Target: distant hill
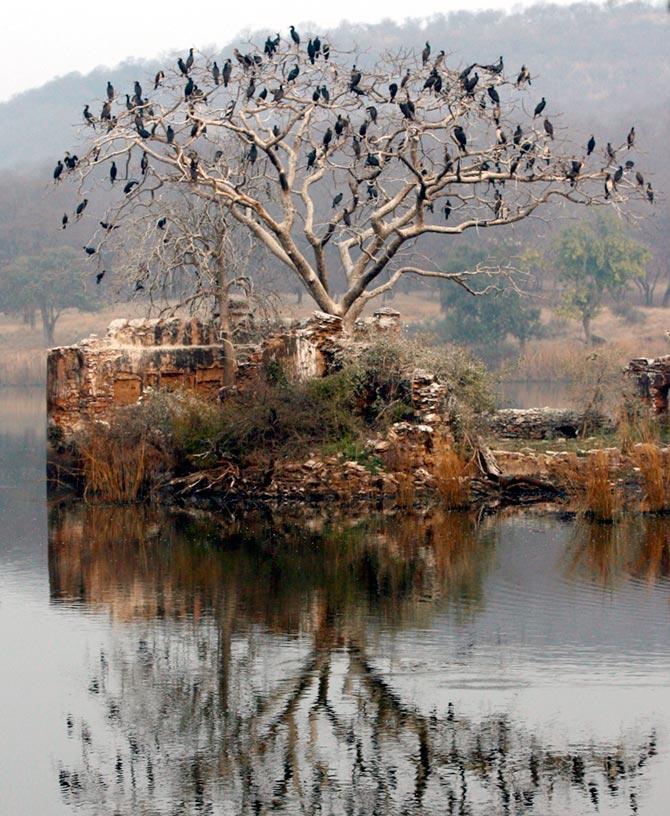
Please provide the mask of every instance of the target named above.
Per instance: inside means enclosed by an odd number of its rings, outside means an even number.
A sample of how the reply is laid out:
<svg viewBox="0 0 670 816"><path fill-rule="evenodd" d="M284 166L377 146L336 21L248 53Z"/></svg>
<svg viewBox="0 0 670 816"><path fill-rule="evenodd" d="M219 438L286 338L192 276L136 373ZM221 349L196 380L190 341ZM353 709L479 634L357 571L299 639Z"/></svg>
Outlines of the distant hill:
<svg viewBox="0 0 670 816"><path fill-rule="evenodd" d="M536 76L531 90L550 99L552 116L564 111L564 122L587 130L613 128L612 139L621 139L634 120L641 145L653 153L667 142L670 89L670 60L668 56L670 17L664 7L633 3L614 7L578 4L567 7L541 5L518 13L484 12L476 13L460 12L402 24L384 21L374 25L342 25L326 34L343 48L354 44L368 51L368 59L377 51L405 47L421 48L427 38L435 50L445 48L451 66L477 61L493 62L501 53L511 74L524 62ZM88 74L70 73L0 104L0 168L24 171L31 164L54 161L64 150L76 143L84 103L101 98L108 78L118 90L131 89L134 80L154 75L159 66L158 61L126 61L112 69L98 69ZM228 55L234 42L221 50Z"/></svg>

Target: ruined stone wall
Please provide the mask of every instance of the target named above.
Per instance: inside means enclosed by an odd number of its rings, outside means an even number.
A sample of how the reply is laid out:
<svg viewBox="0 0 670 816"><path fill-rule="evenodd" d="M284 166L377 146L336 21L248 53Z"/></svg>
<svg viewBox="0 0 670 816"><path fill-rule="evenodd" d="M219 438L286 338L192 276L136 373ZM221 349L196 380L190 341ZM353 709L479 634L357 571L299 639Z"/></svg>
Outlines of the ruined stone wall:
<svg viewBox="0 0 670 816"><path fill-rule="evenodd" d="M629 363L627 372L635 381L639 395L651 405L657 414L663 414L668 413L670 385L670 354L656 358L636 358Z"/></svg>
<svg viewBox="0 0 670 816"><path fill-rule="evenodd" d="M608 417L591 413L587 416L583 412L566 409L532 408L530 409L503 409L481 417L479 421L479 429L482 434L503 439L515 439L548 440L560 438L574 438L581 434L583 430L606 432L613 431L613 424Z"/></svg>

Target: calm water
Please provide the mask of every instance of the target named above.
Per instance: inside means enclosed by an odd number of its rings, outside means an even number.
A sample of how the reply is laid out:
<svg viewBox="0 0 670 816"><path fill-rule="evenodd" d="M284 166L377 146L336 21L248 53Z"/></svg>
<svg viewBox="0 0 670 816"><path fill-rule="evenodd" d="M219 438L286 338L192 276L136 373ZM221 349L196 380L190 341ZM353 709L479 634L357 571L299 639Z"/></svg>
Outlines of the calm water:
<svg viewBox="0 0 670 816"><path fill-rule="evenodd" d="M386 520L372 517L342 521L263 516L211 520L137 508L47 507L43 484L43 406L39 394L0 392L0 815L260 814L272 812L322 814L666 814L670 795L670 530L668 521L631 521L612 530L531 517L478 520L456 515Z"/></svg>

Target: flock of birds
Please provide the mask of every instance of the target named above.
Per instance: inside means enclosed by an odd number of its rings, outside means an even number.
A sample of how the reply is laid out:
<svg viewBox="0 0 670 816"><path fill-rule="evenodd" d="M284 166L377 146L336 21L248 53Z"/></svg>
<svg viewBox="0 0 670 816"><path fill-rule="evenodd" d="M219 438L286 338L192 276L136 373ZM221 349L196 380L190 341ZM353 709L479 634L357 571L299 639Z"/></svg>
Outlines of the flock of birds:
<svg viewBox="0 0 670 816"><path fill-rule="evenodd" d="M513 179L522 160L532 172L536 145L519 124L509 137L501 126L501 100L496 86L504 68L504 61L502 56L493 64L471 63L458 74L461 98L474 101L476 90L485 87L479 103L482 109L492 106L497 145L500 149L515 148L506 175ZM232 55L243 72L238 81L247 102L278 104L290 93L301 72L301 36L294 26L290 26L290 39L295 47L295 63L275 89L259 88L259 70L265 60L271 61L279 53L281 35L266 38L262 55L255 53L243 54L235 48ZM357 97L372 96L372 101L396 104L405 121L417 122L417 107L410 94L410 80L417 78L408 67L402 78L389 84L387 99L363 85L364 72L353 64L345 90ZM125 94L125 105L140 140L157 139L173 145L177 134L171 124L164 125L162 134L157 133L160 122L139 81L135 81L132 94ZM184 79L183 99L188 103L191 139L207 131L194 112L196 102L208 102L208 93L201 90L194 80L195 49L190 48L187 55L177 59L178 76ZM378 110L374 104L367 104L365 120L353 134L352 144L355 160L361 160L365 151L364 166L380 174L385 158L367 143L367 130L378 122ZM442 49L430 64L432 49L427 41L421 53L422 69L430 69L418 94L428 92L439 96L447 84L441 70L446 52ZM312 147L306 155L306 170L314 168L320 154L325 156L333 144L352 129L349 119L339 111L333 125L326 128L319 149ZM108 80L100 115L96 118L87 103L83 110L84 123L94 129L102 124L111 132L119 122L112 108L119 95ZM604 183L604 199L610 200L626 172L634 168L631 158L617 166L617 151L609 141L605 149L607 161ZM216 61L207 67L214 87L230 85L235 71L232 58L227 58L220 67ZM587 160L597 147L593 134L588 141L583 159L570 159L564 169L566 180L575 185ZM310 37L306 47L307 59L313 66L319 58L329 62L331 47L317 36ZM461 124L451 128L451 136L458 150L456 178L460 179L461 157L468 156L468 135ZM547 139L553 142L555 135L553 123L546 115L547 100L543 96L533 109L533 120L543 116L542 127ZM54 183L78 167L80 158L67 152L57 163L53 172ZM312 101L328 105L332 96L326 84L319 84L311 90ZM532 84L531 72L523 64L514 82L517 89ZM650 203L654 203L654 190L637 170L634 177ZM497 219L507 215L501 192L497 189L492 207ZM200 157L192 150L189 170L192 182L198 181ZM246 161L253 166L259 155L258 145L252 140L245 155ZM139 179L125 178L122 190L127 197L140 185ZM140 161L141 176L145 177L149 169L149 155L144 149ZM165 71L159 70L154 77L153 88L156 92L166 80ZM112 186L118 181L118 166L111 160L108 176ZM75 208L73 218L79 220L89 203L85 197ZM271 146L276 150L283 133L275 123ZM237 102L232 98L222 117L231 121ZM630 127L625 146L629 151L635 144L635 127ZM378 198L374 181L367 184L368 200ZM351 211L345 207L342 216L346 226L351 226ZM453 208L448 199L442 209L447 220ZM454 164L447 149L445 153L446 173ZM103 231L110 232L119 226L100 221ZM288 190L285 175L280 171L279 181L284 191ZM336 193L332 205L333 209L342 202L342 193ZM93 246L84 246L87 256L96 255L97 249ZM477 168L481 171L490 170L491 162L483 161ZM70 224L70 215L65 213L62 218L63 230ZM157 222L158 229L165 230L166 220L162 218ZM99 159L99 148L94 148L93 163ZM497 172L504 172L499 161L494 161ZM546 163L550 163L548 148L544 148ZM214 156L215 161L224 154L219 150ZM99 284L104 275L103 271L96 276ZM433 210L432 202L426 202L426 209ZM135 289L145 288L138 282Z"/></svg>

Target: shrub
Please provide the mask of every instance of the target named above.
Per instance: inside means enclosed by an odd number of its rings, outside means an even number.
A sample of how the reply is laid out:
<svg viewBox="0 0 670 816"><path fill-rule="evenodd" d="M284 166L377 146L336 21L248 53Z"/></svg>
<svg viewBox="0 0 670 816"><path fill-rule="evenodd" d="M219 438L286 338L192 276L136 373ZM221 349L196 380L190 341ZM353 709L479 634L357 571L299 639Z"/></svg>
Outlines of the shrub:
<svg viewBox="0 0 670 816"><path fill-rule="evenodd" d="M639 469L646 507L648 511L656 513L664 513L670 511L670 452L666 449L661 449L655 444L647 443L638 445L634 450L633 459Z"/></svg>
<svg viewBox="0 0 670 816"><path fill-rule="evenodd" d="M471 478L469 474L469 463L446 439L440 438L435 442L433 474L436 488L444 505L449 509L462 509L470 505L470 486Z"/></svg>

